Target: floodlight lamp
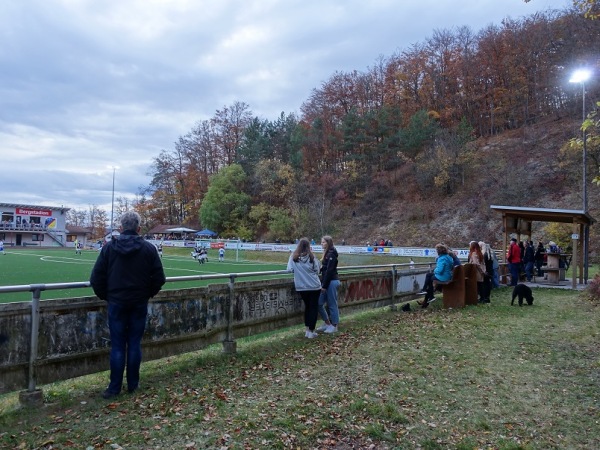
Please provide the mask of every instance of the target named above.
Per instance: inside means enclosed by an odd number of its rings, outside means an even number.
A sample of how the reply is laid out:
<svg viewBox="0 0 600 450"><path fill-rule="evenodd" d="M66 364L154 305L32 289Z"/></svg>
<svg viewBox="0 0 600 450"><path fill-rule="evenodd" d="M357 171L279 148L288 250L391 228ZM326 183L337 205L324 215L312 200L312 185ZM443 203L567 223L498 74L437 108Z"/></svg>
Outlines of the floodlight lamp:
<svg viewBox="0 0 600 450"><path fill-rule="evenodd" d="M580 69L575 71L569 81L569 82L576 83L585 83L591 76L591 71L587 69Z"/></svg>

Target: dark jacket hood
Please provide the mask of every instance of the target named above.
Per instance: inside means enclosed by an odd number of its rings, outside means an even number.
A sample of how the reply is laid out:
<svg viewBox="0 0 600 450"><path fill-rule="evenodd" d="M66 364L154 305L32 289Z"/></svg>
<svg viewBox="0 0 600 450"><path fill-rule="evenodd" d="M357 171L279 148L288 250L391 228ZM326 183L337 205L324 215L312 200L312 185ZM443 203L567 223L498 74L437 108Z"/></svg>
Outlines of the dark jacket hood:
<svg viewBox="0 0 600 450"><path fill-rule="evenodd" d="M116 238L111 241L111 245L115 251L121 254L126 255L134 253L139 251L143 246L145 241L144 241L143 237L134 232L130 231L125 231Z"/></svg>

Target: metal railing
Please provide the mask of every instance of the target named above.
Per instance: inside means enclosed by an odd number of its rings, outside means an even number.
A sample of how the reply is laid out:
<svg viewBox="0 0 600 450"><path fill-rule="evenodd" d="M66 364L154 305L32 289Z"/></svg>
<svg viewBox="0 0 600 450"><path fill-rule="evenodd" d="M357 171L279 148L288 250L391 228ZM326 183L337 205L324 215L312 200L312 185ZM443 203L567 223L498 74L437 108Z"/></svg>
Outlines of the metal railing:
<svg viewBox="0 0 600 450"><path fill-rule="evenodd" d="M28 374L27 392L32 392L36 390L36 363L38 356L38 337L40 321L40 309L41 293L45 291L86 288L91 287L90 281L77 282L0 286L0 294L19 292L32 292L31 307L31 321L30 352ZM221 274L179 276L166 278L167 283L176 282L197 281L223 279L228 279L230 292L234 292L234 284L236 279L260 276L264 277L278 275L292 275L292 271L284 270L268 271ZM392 275L395 280L398 268L407 268L422 273L423 268L430 267L429 263L404 263L400 264L391 264L338 267L339 272L350 272L359 270L368 271L391 270ZM226 334L226 340L232 341L233 335L233 325L229 324ZM396 294L396 285L392 282L392 299Z"/></svg>
<svg viewBox="0 0 600 450"><path fill-rule="evenodd" d="M0 286L0 294L6 293L23 292L32 292L32 302L36 299L41 300L41 291L48 291L70 289L88 288L91 287L89 280L84 282L49 283L43 284L17 285ZM293 272L286 270L280 270L278 271L267 271L221 274L199 275L191 275L171 277L166 277L166 283L175 282L197 281L221 279L229 279L232 283L235 279L256 276L285 275L291 275ZM346 266L338 267L339 272L359 270L388 269L394 270L395 267L421 269L425 267L431 268L431 263L400 263L396 264L365 265L357 266Z"/></svg>
<svg viewBox="0 0 600 450"><path fill-rule="evenodd" d="M35 224L24 224L4 223L0 223L0 231L48 231L48 227L45 225L39 224L33 223Z"/></svg>

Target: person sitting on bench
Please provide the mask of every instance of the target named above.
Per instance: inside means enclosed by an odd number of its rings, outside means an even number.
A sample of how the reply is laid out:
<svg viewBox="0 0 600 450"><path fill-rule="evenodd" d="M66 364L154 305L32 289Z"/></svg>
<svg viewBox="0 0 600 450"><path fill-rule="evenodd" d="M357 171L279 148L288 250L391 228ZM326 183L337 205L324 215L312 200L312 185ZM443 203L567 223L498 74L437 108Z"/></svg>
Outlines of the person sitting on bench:
<svg viewBox="0 0 600 450"><path fill-rule="evenodd" d="M436 251L438 255L436 261L436 266L433 271L426 274L425 282L423 288L426 294L424 300L416 302L424 308L427 308L428 304L435 301L434 290L434 281L445 283L449 282L452 278L452 273L454 265L453 258L448 254L448 250L445 245L440 243L435 246Z"/></svg>

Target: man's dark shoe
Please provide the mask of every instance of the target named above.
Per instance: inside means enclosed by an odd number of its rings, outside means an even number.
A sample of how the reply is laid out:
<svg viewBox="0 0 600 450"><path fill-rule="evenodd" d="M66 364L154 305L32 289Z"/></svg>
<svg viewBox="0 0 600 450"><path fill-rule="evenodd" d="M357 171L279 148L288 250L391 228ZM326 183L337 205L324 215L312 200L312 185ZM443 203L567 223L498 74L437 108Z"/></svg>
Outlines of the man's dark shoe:
<svg viewBox="0 0 600 450"><path fill-rule="evenodd" d="M117 397L120 394L111 392L108 390L106 390L101 394L103 399L109 400Z"/></svg>

